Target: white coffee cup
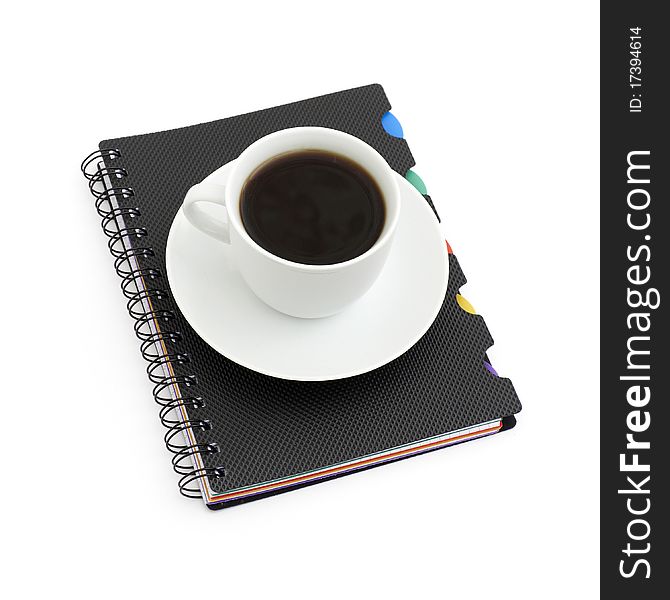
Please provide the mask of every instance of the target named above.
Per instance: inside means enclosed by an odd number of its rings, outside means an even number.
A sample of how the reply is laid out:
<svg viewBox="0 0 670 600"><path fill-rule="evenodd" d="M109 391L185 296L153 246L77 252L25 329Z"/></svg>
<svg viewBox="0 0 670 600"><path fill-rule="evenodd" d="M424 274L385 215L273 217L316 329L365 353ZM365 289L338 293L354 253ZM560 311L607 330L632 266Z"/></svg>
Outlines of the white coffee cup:
<svg viewBox="0 0 670 600"><path fill-rule="evenodd" d="M219 183L202 182L191 187L186 195L183 206L185 216L195 227L222 242L231 245L233 260L247 284L260 299L278 311L296 317L313 318L330 316L339 312L362 296L372 285L380 273L388 255L399 218L400 194L394 172L379 153L360 139L334 129L315 127L300 127L282 130L263 137L245 149L238 158L224 165L219 173ZM359 164L378 183L385 205L385 221L380 236L371 248L364 253L350 260L334 264L316 265L293 262L272 254L254 242L243 226L239 208L241 192L246 181L262 164L279 155L300 150L319 150L342 155ZM204 210L201 204L206 202L222 205L226 208L227 220L218 219Z"/></svg>

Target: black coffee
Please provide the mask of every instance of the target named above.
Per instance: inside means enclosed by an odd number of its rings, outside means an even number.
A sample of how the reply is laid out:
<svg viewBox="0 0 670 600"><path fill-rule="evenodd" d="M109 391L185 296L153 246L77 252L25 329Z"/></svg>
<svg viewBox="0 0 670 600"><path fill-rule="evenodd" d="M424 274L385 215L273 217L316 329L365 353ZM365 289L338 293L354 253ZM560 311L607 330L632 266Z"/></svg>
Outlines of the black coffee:
<svg viewBox="0 0 670 600"><path fill-rule="evenodd" d="M281 155L260 166L247 180L241 192L240 213L244 227L254 241L272 254L293 262L317 265L334 264L352 259L364 253L374 245L382 230L385 218L385 207L381 191L370 175L359 165L343 156L316 150L305 150Z"/></svg>

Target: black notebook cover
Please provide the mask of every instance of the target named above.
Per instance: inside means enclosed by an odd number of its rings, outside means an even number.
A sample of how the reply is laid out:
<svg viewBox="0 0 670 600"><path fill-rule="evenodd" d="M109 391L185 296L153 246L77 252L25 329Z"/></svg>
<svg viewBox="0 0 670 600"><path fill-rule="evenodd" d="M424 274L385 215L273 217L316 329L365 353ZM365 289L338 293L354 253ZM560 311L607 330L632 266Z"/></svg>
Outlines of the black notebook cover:
<svg viewBox="0 0 670 600"><path fill-rule="evenodd" d="M164 261L168 231L188 189L218 168L237 157L252 142L273 131L296 126L325 126L345 131L364 140L384 156L391 167L403 176L415 163L404 139L387 134L381 119L391 107L381 86L371 85L222 120L169 131L102 141L83 166L96 202L122 284L148 366L163 423L167 427L166 444L174 456L173 465L181 476L180 487L184 495L201 496L201 483L205 482L214 509L277 493L446 445L437 436L501 419L503 429L511 427L521 406L510 380L496 375L484 365L487 350L493 342L482 317L462 310L455 300L460 288L466 281L454 253L450 254L450 281L444 304L436 320L424 337L403 356L372 372L347 379L324 382L300 382L277 379L248 370L218 354L193 331L170 296ZM456 434L448 443L461 441ZM384 455L379 461L365 458Z"/></svg>

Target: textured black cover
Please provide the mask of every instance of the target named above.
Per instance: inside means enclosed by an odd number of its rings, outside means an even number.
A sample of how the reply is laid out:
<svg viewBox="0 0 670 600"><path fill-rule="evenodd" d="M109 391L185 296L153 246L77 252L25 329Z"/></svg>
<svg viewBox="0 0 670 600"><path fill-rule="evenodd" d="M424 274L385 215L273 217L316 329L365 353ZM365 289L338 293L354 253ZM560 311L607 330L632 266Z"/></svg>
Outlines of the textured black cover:
<svg viewBox="0 0 670 600"><path fill-rule="evenodd" d="M443 307L433 326L411 350L388 365L361 376L330 382L293 382L262 375L235 364L209 347L191 328L169 296L152 300L155 309L176 311L176 328L181 334L178 352L188 354L188 364L173 364L176 373L197 374L196 393L205 400L205 407L189 410L189 419L209 421L211 429L193 429L199 444L217 443L221 452L202 456L207 467L225 468L223 476L208 479L213 490L220 492L302 473L516 413L521 407L510 380L491 375L483 366L486 350L493 342L482 317L463 312L455 301L455 294L466 281L453 253L450 257L450 283ZM147 229L148 235L141 244L153 248L153 256L141 258L143 268L154 267L165 273L165 249L169 229L188 189L220 166L237 157L250 143L271 132L293 126L315 125L336 128L357 136L376 148L397 172L404 174L414 163L406 141L388 136L381 126L381 117L391 107L380 85L372 85L204 124L169 131L102 141L100 149L118 149L119 158L104 157L106 166L124 170L123 185L134 190L134 197L119 202L139 209L140 215L133 220L133 226ZM169 289L164 277L160 289Z"/></svg>

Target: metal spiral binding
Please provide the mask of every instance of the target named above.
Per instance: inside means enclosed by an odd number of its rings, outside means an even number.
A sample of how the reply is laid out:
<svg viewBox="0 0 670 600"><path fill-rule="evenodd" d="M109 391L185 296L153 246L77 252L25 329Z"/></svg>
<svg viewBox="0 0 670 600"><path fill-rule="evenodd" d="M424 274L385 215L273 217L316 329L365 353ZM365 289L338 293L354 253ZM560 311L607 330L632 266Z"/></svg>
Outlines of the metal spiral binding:
<svg viewBox="0 0 670 600"><path fill-rule="evenodd" d="M195 374L184 374L176 372L190 363L189 354L180 348L183 341L182 333L175 329L176 316L171 307L161 308L170 298L169 292L160 285L163 275L159 267L151 262L155 259L154 251L148 244L149 232L135 221L141 217L141 211L131 203L135 195L133 189L122 184L128 174L127 170L113 163L122 157L119 149L102 149L89 154L80 165L95 201L95 208L102 220L102 230L109 239L108 248L114 259L114 267L121 280L121 290L127 301L127 311L135 321L134 330L139 340L141 356L147 361L147 374L154 385L153 398L160 407L159 418L167 430L164 439L166 447L173 455L172 462L173 468L181 477L178 483L182 495L194 498L202 497L200 482L208 478L221 478L226 473L223 467L204 467L201 456L221 452L216 443L200 444L195 442L194 430L210 430L211 424L207 419L194 419L193 415L205 406L205 401L197 393L197 378Z"/></svg>

